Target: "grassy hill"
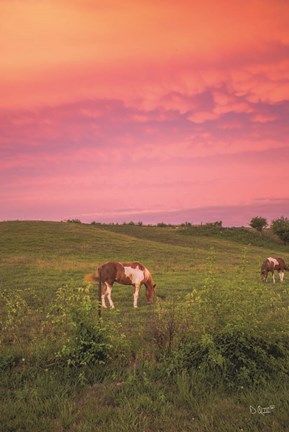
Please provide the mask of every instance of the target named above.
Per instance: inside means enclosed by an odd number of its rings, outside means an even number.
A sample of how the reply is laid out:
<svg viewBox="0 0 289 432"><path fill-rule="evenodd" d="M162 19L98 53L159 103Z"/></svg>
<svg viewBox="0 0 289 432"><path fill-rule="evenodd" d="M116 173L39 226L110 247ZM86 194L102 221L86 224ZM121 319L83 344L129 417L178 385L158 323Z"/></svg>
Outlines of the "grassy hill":
<svg viewBox="0 0 289 432"><path fill-rule="evenodd" d="M0 223L0 287L1 353L0 362L2 383L0 389L3 408L0 420L0 430L7 431L181 431L285 431L288 423L288 330L289 274L283 284L261 284L259 273L261 263L268 255L281 256L289 263L289 248L266 236L246 229L234 228L115 225L17 221ZM114 285L112 296L117 310L103 310L101 325L98 320L96 287L83 282L85 274L95 271L98 265L109 260L126 261L135 260L143 262L150 270L157 283L157 295L152 307L147 306L142 288L138 310L132 308L133 299L131 287ZM275 406L268 415L255 415L250 413L250 406ZM241 357L250 352L241 365L235 359L239 349Z"/></svg>

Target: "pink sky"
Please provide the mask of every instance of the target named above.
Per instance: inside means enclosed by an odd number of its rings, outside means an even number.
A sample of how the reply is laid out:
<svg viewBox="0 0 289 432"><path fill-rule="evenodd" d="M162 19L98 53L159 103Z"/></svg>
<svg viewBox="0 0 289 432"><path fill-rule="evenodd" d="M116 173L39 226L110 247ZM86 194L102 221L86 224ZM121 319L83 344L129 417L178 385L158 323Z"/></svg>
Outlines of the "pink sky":
<svg viewBox="0 0 289 432"><path fill-rule="evenodd" d="M116 222L131 221L179 223L187 221L197 223L222 220L224 225L247 225L256 214L271 219L289 214L289 2L285 0L197 0L24 0L0 0L0 201L0 220L29 219L58 220L78 218L84 221Z"/></svg>

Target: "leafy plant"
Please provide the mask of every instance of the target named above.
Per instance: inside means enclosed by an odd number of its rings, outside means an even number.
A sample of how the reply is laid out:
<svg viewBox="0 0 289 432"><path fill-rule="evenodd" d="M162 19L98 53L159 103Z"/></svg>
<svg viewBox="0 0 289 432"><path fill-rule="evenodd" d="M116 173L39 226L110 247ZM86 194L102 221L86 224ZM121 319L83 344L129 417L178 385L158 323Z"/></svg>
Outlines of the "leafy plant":
<svg viewBox="0 0 289 432"><path fill-rule="evenodd" d="M57 294L56 301L47 318L56 326L56 331L62 334L62 338L61 347L56 355L57 361L63 362L69 366L76 367L99 365L104 365L110 360L115 347L119 347L118 343L124 342L125 337L119 332L119 328L110 323L104 323L102 319L98 318L97 313L98 302L91 297L89 286L79 288L75 288L67 286L58 289Z"/></svg>
<svg viewBox="0 0 289 432"><path fill-rule="evenodd" d="M179 346L177 351L173 353L170 359L171 366L174 365L174 372L182 370L198 370L209 377L213 375L217 372L219 377L230 387L243 386L251 386L257 383L267 382L274 377L282 375L285 376L289 374L288 355L289 357L289 338L277 339L273 341L269 341L263 338L236 331L230 332L225 331L214 335L206 334L202 336L200 340L188 340Z"/></svg>
<svg viewBox="0 0 289 432"><path fill-rule="evenodd" d="M268 223L267 219L262 217L256 216L257 217L253 217L250 222L250 226L260 232L262 232L264 228L266 228L268 224Z"/></svg>
<svg viewBox="0 0 289 432"><path fill-rule="evenodd" d="M282 216L281 218L273 220L271 226L273 232L278 235L279 238L285 243L289 243L289 219L285 217Z"/></svg>
<svg viewBox="0 0 289 432"><path fill-rule="evenodd" d="M65 360L68 366L80 367L79 366L103 365L110 359L112 347L111 342L106 332L107 330L99 324L94 324L82 321L82 319L75 319L74 317L75 329L73 335L66 340L66 342L58 353L58 357Z"/></svg>
<svg viewBox="0 0 289 432"><path fill-rule="evenodd" d="M0 343L5 341L9 341L11 343L17 341L18 337L19 330L21 325L26 318L28 313L28 306L25 300L16 290L10 292L3 290L0 294L0 302L2 305L2 313L0 319L1 334L0 335Z"/></svg>

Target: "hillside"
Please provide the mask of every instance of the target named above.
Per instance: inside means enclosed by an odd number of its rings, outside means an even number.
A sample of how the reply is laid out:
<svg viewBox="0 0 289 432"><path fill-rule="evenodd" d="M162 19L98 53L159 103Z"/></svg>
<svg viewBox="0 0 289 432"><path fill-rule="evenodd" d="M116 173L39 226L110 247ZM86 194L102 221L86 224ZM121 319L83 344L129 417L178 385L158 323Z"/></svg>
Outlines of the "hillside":
<svg viewBox="0 0 289 432"><path fill-rule="evenodd" d="M2 278L3 286L16 283L20 289L30 283L38 291L44 288L47 295L62 284L72 279L76 285L82 283L85 273L94 271L99 264L109 260L124 261L137 260L142 262L151 270L158 282L158 291L163 297L168 294L166 287L173 288L175 279L183 287L175 287L175 291L189 290L201 281L209 251L213 248L215 255L216 266L219 267L221 278L224 272L236 271L235 267L244 253L248 262L248 278L257 280L261 263L266 256L280 254L289 261L289 248L262 237L258 233L237 228L211 231L193 227L185 228L127 225L93 225L70 223L17 221L0 223L0 243ZM46 275L40 283L39 278L42 272Z"/></svg>
<svg viewBox="0 0 289 432"><path fill-rule="evenodd" d="M141 238L151 239L162 242L190 246L195 241L196 237L213 240L213 239L226 240L237 243L241 245L255 246L286 251L289 247L285 248L281 241L268 230L266 230L262 233L256 231L250 228L236 227L230 228L217 226L213 224L197 225L187 225L172 226L168 225L152 226L146 226L131 224L116 225L113 224L109 225L104 225L105 229L117 233L121 233Z"/></svg>
<svg viewBox="0 0 289 432"><path fill-rule="evenodd" d="M246 266L244 278L248 283L259 283L260 265L265 257L271 255L280 255L289 261L289 248L262 237L257 233L239 229L228 229L216 230L211 233L206 228L184 227L185 228L125 225L91 225L72 223L42 222L1 222L0 229L1 286L5 289L21 291L28 303L43 309L43 304L47 305L54 300L57 289L68 284L74 287L82 286L85 274L95 271L98 265L109 260L124 261L141 261L150 269L157 283L157 296L162 299L172 299L181 298L193 290L202 288L207 275L208 260L214 254L214 278L217 283L230 283L235 274L240 272L240 267ZM115 285L113 296L118 306L125 309L128 321L135 318L131 307L132 297L130 288ZM144 291L142 288L140 299L141 304L145 303ZM288 278L284 278L286 286Z"/></svg>

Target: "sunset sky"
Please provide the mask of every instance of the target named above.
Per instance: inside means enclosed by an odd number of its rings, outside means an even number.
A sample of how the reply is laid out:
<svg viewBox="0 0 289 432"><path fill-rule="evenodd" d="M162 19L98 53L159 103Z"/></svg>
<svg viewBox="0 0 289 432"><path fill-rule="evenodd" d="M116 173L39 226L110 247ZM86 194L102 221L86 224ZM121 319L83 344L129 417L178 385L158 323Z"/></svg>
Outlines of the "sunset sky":
<svg viewBox="0 0 289 432"><path fill-rule="evenodd" d="M61 220L77 218L83 221L165 223L203 223L220 220L227 226L247 225L253 216L262 216L268 219L289 215L289 0L0 0L0 220Z"/></svg>

